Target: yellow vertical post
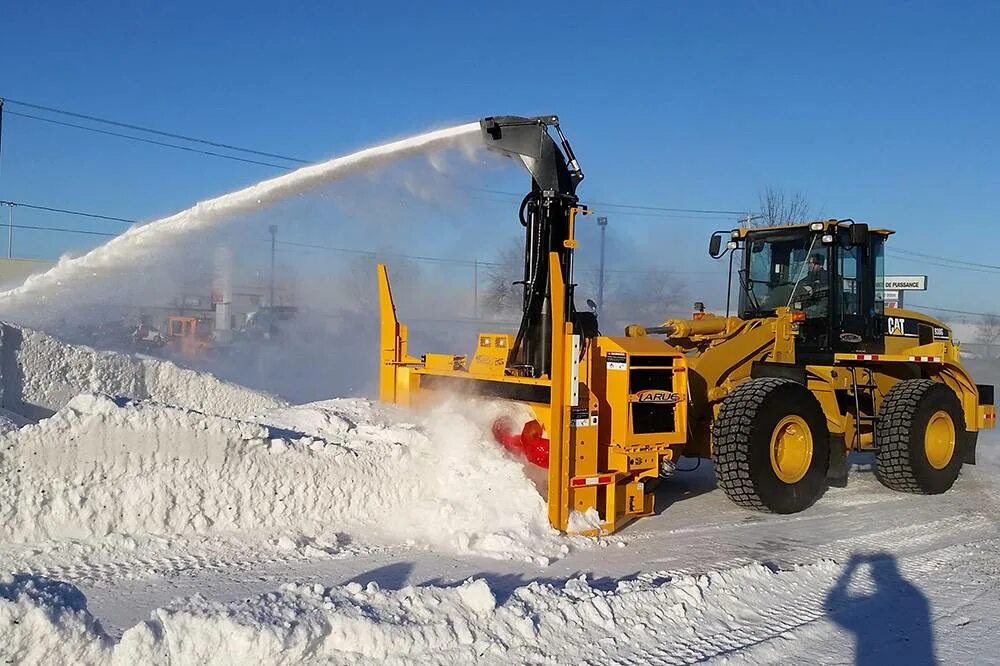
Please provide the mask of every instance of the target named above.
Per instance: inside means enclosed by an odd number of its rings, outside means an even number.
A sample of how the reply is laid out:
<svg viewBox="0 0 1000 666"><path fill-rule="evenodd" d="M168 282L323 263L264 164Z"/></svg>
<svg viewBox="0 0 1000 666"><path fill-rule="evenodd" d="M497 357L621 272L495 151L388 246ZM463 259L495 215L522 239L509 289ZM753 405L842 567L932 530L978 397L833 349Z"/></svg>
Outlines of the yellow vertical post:
<svg viewBox="0 0 1000 666"><path fill-rule="evenodd" d="M401 347L400 329L396 314L385 264L377 265L380 319L380 341L379 394L381 402L396 402L396 385L398 364L402 361L403 351Z"/></svg>
<svg viewBox="0 0 1000 666"><path fill-rule="evenodd" d="M550 299L552 330L551 350L550 399L551 410L549 440L548 498L548 512L550 523L554 528L566 531L569 515L569 484L570 480L568 434L570 416L567 355L566 350L568 336L572 336L572 324L565 320L566 292L558 254L553 252L550 256Z"/></svg>

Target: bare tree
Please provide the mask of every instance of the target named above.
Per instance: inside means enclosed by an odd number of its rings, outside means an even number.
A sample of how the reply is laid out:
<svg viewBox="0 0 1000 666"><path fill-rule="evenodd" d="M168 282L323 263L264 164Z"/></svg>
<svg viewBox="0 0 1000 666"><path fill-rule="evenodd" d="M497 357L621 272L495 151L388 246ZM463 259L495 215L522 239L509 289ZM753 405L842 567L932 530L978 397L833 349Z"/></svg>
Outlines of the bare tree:
<svg viewBox="0 0 1000 666"><path fill-rule="evenodd" d="M337 283L337 292L344 294L344 302L347 307L355 307L361 312L376 312L377 293L376 288L376 256L372 254L365 254L352 257L347 260L337 275L331 276L331 280Z"/></svg>
<svg viewBox="0 0 1000 666"><path fill-rule="evenodd" d="M977 341L987 346L987 358L994 358L993 349L994 345L1000 340L1000 316L993 314L988 314L983 316L976 328Z"/></svg>
<svg viewBox="0 0 1000 666"><path fill-rule="evenodd" d="M487 264L483 280L485 284L480 286L480 305L485 313L496 315L510 313L520 309L523 287L514 283L523 279L523 248L520 241L512 240L499 249L493 261Z"/></svg>
<svg viewBox="0 0 1000 666"><path fill-rule="evenodd" d="M653 270L646 274L617 274L605 284L605 306L601 316L602 328L615 328L625 323L658 324L678 311L689 307L686 286L667 271L661 270Z"/></svg>
<svg viewBox="0 0 1000 666"><path fill-rule="evenodd" d="M675 313L690 308L686 286L668 271L655 269L648 271L607 271L605 276L603 312L599 312L602 330L617 331L626 323L656 324ZM500 249L481 278L480 290L480 305L483 312L493 315L512 314L521 311L522 286L511 284L523 278L523 248L519 241L512 241ZM598 290L599 274L597 270L582 268L575 273L577 287L575 294L576 307L586 310L585 298L595 298Z"/></svg>
<svg viewBox="0 0 1000 666"><path fill-rule="evenodd" d="M755 218L751 220L751 226L757 226L761 227L803 223L809 221L811 210L811 206L802 193L798 191L791 193L786 192L783 188L769 186L759 194L759 209Z"/></svg>

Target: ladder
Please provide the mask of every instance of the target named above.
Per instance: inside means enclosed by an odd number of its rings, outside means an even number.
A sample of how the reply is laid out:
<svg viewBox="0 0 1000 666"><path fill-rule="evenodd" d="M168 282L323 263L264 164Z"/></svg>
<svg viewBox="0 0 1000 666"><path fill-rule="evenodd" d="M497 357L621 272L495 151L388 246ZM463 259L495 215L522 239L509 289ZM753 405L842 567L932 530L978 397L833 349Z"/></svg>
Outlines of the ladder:
<svg viewBox="0 0 1000 666"><path fill-rule="evenodd" d="M872 428L872 441L873 447L877 446L877 425L878 419L876 407L875 392L878 387L875 381L872 369L868 367L857 368L852 365L851 369L853 392L855 404L855 430L850 450L861 450L860 441L863 424L871 423ZM862 415L860 395L863 390L871 405L872 415ZM858 372L859 368L865 374L863 383L858 383Z"/></svg>

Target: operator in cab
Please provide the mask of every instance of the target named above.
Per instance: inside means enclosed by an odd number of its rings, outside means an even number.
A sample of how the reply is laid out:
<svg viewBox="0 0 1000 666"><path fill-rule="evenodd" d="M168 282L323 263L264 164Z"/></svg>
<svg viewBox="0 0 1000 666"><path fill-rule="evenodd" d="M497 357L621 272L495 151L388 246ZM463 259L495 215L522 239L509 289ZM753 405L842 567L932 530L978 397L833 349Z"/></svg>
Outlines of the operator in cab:
<svg viewBox="0 0 1000 666"><path fill-rule="evenodd" d="M829 289L828 278L828 273L825 267L825 257L819 253L809 255L807 262L807 273L800 283L797 293L803 298L806 312L810 316L825 316L827 309L826 297Z"/></svg>

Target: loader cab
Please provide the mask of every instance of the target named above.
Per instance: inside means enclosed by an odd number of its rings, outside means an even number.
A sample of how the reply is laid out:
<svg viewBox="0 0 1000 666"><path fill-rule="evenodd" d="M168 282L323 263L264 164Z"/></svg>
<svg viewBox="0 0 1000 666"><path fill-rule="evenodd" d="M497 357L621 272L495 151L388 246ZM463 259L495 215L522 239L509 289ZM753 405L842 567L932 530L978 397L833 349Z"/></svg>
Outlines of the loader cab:
<svg viewBox="0 0 1000 666"><path fill-rule="evenodd" d="M797 356L807 362L821 362L835 352L856 351L878 351L882 345L883 284L884 272L883 247L888 231L872 229L849 220L831 220L804 225L733 231L731 245L742 250L742 262L738 272L740 292L738 316L743 319L775 317L779 308L788 308L799 321L796 345Z"/></svg>

